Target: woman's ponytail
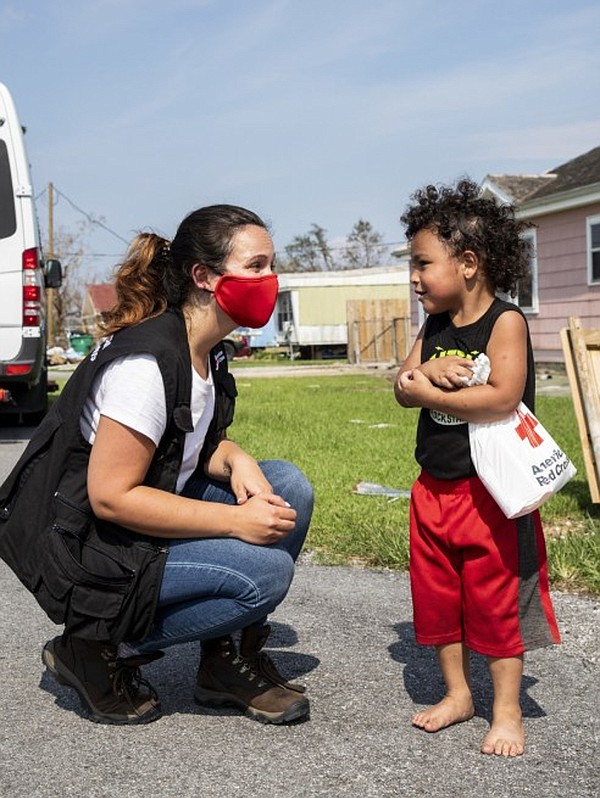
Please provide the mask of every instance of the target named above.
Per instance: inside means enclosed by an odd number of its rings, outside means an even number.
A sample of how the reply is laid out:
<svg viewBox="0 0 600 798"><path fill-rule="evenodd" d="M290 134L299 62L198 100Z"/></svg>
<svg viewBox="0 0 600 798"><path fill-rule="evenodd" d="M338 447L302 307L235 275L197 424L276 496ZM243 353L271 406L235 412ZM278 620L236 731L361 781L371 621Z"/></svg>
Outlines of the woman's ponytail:
<svg viewBox="0 0 600 798"><path fill-rule="evenodd" d="M164 278L171 258L169 241L153 233L140 233L132 241L123 261L117 269L115 276L115 285L117 296L117 303L113 309L104 314L100 327L102 335L109 335L121 329L138 323L145 319L159 315L167 309L168 301Z"/></svg>

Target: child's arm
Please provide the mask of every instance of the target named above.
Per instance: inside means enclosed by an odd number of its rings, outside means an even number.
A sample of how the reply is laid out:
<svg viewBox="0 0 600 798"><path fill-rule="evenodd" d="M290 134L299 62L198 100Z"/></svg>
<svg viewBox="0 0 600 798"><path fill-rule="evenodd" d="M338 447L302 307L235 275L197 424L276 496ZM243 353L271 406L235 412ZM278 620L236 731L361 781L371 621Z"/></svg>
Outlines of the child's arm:
<svg viewBox="0 0 600 798"><path fill-rule="evenodd" d="M395 380L394 389L395 397L399 404L404 407L409 407L418 406L408 403L401 387L401 378L405 375L407 379L412 377L412 372L420 365L421 356L422 342L424 327L421 327L411 350L409 354L402 364Z"/></svg>
<svg viewBox="0 0 600 798"><path fill-rule="evenodd" d="M471 378L473 361L468 359L455 356L439 358L421 363L421 356L423 328L421 329L411 351L399 370L395 384L395 395L398 402L405 407L412 407L412 404L404 404L400 380L401 375L410 374L417 369L434 385L440 388L452 390L465 387L464 377Z"/></svg>
<svg viewBox="0 0 600 798"><path fill-rule="evenodd" d="M491 363L491 372L488 384L470 387L466 390L447 390L436 385L418 368L402 368L396 382L395 391L397 400L403 407L424 407L453 415L464 420L478 423L498 420L505 417L515 409L522 397L527 375L527 333L526 322L519 312L507 312L501 314L495 324L486 350Z"/></svg>

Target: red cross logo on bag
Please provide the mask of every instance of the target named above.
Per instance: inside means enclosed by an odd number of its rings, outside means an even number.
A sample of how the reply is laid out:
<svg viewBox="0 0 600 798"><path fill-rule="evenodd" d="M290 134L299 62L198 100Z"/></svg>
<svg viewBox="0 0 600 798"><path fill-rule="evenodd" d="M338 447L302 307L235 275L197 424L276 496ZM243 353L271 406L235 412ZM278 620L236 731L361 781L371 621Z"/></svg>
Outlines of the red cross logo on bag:
<svg viewBox="0 0 600 798"><path fill-rule="evenodd" d="M522 440L527 439L531 446L534 448L542 444L543 440L535 430L535 428L539 423L535 417L530 414L524 415L521 411L517 410L517 415L521 423L514 429Z"/></svg>

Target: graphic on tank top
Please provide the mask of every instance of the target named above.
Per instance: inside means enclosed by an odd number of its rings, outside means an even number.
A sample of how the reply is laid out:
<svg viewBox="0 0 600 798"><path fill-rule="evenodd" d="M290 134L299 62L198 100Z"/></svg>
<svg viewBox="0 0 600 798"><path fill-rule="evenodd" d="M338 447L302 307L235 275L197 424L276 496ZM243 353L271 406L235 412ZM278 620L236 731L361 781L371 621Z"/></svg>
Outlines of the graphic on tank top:
<svg viewBox="0 0 600 798"><path fill-rule="evenodd" d="M429 360L436 360L444 357L455 356L466 359L473 360L480 354L480 350L474 350L467 352L457 348L445 349L438 345L435 349L434 353L430 356ZM441 412L436 410L430 409L429 414L432 420L438 424L448 426L465 424L466 422L452 415Z"/></svg>

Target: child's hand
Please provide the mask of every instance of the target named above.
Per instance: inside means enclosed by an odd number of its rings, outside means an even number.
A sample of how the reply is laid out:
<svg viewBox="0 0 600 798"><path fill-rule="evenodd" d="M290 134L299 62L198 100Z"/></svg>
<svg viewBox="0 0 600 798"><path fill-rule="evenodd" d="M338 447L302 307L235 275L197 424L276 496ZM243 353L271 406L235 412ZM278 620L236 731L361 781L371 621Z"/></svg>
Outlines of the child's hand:
<svg viewBox="0 0 600 798"><path fill-rule="evenodd" d="M455 356L449 356L427 361L419 366L419 371L427 377L434 385L447 390L454 390L465 387L466 381L472 377L474 365L472 360Z"/></svg>
<svg viewBox="0 0 600 798"><path fill-rule="evenodd" d="M420 369L412 369L399 374L395 386L395 395L397 400L400 405L407 408L424 406L427 399L435 389L431 381L424 375Z"/></svg>

